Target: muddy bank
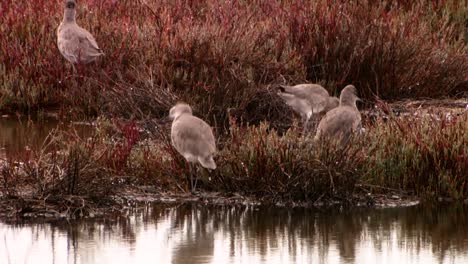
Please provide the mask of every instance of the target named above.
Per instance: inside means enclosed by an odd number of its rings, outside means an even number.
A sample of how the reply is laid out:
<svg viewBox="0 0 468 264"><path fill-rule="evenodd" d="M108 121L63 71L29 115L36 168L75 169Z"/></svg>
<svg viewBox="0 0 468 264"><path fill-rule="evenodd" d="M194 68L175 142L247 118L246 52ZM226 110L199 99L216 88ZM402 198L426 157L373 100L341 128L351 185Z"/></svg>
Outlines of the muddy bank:
<svg viewBox="0 0 468 264"><path fill-rule="evenodd" d="M64 219L97 218L114 216L125 216L133 209L147 203L157 203L171 205L190 203L230 206L262 206L287 207L297 207L323 209L336 208L346 208L350 209L362 207L373 208L404 207L420 204L420 200L415 196L396 191L392 191L385 193L371 193L359 192L345 199L341 198L320 198L315 201L307 202L294 201L282 198L266 197L261 199L251 196L245 196L238 193L205 192L189 193L172 193L162 192L153 186L120 186L113 196L91 197L79 196L75 195L53 196L38 198L26 195L18 196L0 197L0 220L10 222L44 220L48 221ZM363 190L367 187L362 186Z"/></svg>

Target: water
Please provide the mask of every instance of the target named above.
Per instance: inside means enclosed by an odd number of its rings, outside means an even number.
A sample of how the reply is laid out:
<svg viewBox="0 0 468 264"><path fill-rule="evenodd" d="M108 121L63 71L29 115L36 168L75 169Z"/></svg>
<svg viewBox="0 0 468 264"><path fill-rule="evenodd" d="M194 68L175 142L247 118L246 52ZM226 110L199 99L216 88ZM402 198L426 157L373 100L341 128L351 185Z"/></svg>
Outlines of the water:
<svg viewBox="0 0 468 264"><path fill-rule="evenodd" d="M0 263L208 263L399 263L468 263L468 206L443 205L438 207L417 206L405 208L321 211L306 209L207 206L199 204L161 205L156 204L137 209L127 217L71 222L0 224Z"/></svg>
<svg viewBox="0 0 468 264"><path fill-rule="evenodd" d="M28 121L27 119L20 119L10 117L6 118L0 118L0 158L4 158L22 156L25 152L38 150L48 142L48 135L53 131L57 129L70 132L75 131L80 136L89 136L92 132L92 127L83 123L59 122L58 120L51 118L46 119L39 122Z"/></svg>

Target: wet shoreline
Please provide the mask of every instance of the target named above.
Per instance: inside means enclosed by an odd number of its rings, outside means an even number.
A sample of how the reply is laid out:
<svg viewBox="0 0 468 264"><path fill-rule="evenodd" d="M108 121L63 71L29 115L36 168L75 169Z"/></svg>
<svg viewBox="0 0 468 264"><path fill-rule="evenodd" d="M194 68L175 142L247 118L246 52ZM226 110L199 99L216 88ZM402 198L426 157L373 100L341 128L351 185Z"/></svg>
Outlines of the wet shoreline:
<svg viewBox="0 0 468 264"><path fill-rule="evenodd" d="M263 198L244 196L236 193L205 192L172 194L155 191L155 187L149 186L145 187L139 186L122 186L116 194L105 197L88 197L67 195L63 196L52 196L41 199L26 196L16 197L0 197L0 221L11 222L25 222L102 218L114 216L125 217L129 211L146 204L158 204L172 206L187 204L199 204L203 206L226 206L231 207L256 206L264 206L280 208L305 208L323 210L337 208L350 210L364 208L384 209L389 208L399 208L429 203L434 204L447 203L452 204L461 203L468 204L468 198L464 201L455 201L449 198L440 198L436 200L423 200L413 195L407 195L400 192L374 193L358 193L344 199L330 198L309 202L291 201L274 198Z"/></svg>

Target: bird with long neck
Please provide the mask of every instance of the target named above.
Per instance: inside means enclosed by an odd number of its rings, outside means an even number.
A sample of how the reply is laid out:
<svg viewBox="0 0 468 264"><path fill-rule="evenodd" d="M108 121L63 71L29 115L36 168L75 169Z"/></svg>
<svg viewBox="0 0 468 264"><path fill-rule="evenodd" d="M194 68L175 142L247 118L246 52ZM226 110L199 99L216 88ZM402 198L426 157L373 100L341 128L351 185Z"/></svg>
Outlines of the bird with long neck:
<svg viewBox="0 0 468 264"><path fill-rule="evenodd" d="M76 24L76 8L75 10L76 5L75 1L66 1L65 6L64 13L64 17L62 23L72 23Z"/></svg>
<svg viewBox="0 0 468 264"><path fill-rule="evenodd" d="M73 64L86 64L91 62L104 55L102 51L99 47L94 37L85 29L77 25L76 20L76 0L65 0L64 16L63 19L57 30L57 45L59 50L63 57Z"/></svg>
<svg viewBox="0 0 468 264"><path fill-rule="evenodd" d="M340 99L339 106L347 106L355 108L357 111L357 107L356 102L361 100L361 99L357 97L356 93L357 93L355 86L351 85L347 85L342 91L340 95Z"/></svg>
<svg viewBox="0 0 468 264"><path fill-rule="evenodd" d="M356 102L361 100L356 94L356 88L352 85L347 85L342 91L340 95L340 102L338 107L333 109L326 114L320 122L318 126L315 138L317 140L324 138L340 140L342 145L346 144L352 134L361 130L361 116L356 104Z"/></svg>

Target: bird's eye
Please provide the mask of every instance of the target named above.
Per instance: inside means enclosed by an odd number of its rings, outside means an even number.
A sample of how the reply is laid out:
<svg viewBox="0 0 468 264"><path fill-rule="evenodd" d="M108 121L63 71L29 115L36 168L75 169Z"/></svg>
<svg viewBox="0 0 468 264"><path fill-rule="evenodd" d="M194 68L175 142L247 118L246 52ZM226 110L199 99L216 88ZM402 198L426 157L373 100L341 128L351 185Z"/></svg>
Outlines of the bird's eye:
<svg viewBox="0 0 468 264"><path fill-rule="evenodd" d="M71 2L68 2L66 5L67 8L75 8L75 3Z"/></svg>

